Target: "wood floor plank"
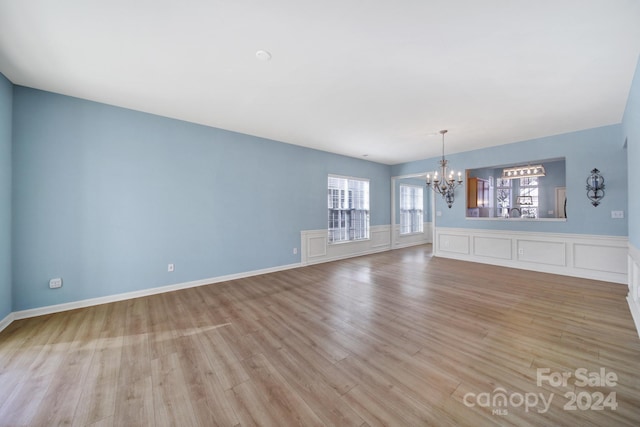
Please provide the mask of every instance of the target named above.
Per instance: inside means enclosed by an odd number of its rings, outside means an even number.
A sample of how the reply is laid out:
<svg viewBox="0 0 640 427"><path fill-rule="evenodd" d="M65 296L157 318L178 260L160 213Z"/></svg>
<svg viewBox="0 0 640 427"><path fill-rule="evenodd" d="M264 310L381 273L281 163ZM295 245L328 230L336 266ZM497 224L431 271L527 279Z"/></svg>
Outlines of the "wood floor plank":
<svg viewBox="0 0 640 427"><path fill-rule="evenodd" d="M212 365L198 336L193 334L192 336L182 337L178 346L178 356L183 374L181 374L187 388L186 394L195 412L199 425L208 426L236 426L240 422L227 396L225 387L216 374L216 367Z"/></svg>
<svg viewBox="0 0 640 427"><path fill-rule="evenodd" d="M152 360L151 364L154 412L155 425L169 427L178 425L191 426L198 426L198 421L191 401L189 398L188 387L184 378L178 355L174 352Z"/></svg>
<svg viewBox="0 0 640 427"><path fill-rule="evenodd" d="M282 349L270 357L274 366L291 387L295 390L321 420L324 425L338 427L347 425L351 426L363 424L364 420L360 417L341 399L342 395L336 388L332 387L323 372L316 370L313 365L309 363L309 358L314 359L313 354L308 357L301 357L300 353L292 354L286 349ZM304 355L310 353L309 348ZM327 411L328 407L333 409Z"/></svg>
<svg viewBox="0 0 640 427"><path fill-rule="evenodd" d="M124 340L123 336L109 337L102 337L91 361L91 367L83 384L80 399L85 404L79 405L74 416L73 425L82 426L95 424L102 420L113 418L115 411L118 377L123 344Z"/></svg>
<svg viewBox="0 0 640 427"><path fill-rule="evenodd" d="M117 399L113 418L114 426L126 425L147 426L152 427L156 425L154 406L154 395L152 379L150 373L148 376L140 377L131 381L119 381L117 387Z"/></svg>
<svg viewBox="0 0 640 427"><path fill-rule="evenodd" d="M128 423L151 426L155 424L153 388L150 351L148 337L150 331L148 309L148 300L143 298L127 301L127 308L123 332L123 339L117 385L117 395L114 416L115 422L124 425Z"/></svg>
<svg viewBox="0 0 640 427"><path fill-rule="evenodd" d="M323 424L321 420L311 409L300 395L291 387L268 359L263 355L260 354L250 359L243 361L251 377L251 381L255 387L260 393L260 398L274 415L275 419L279 420L280 425L319 426Z"/></svg>
<svg viewBox="0 0 640 427"><path fill-rule="evenodd" d="M76 333L46 393L43 398L41 407L32 421L33 425L71 425L76 415L77 404L82 395L86 378L89 374L91 365L99 340L94 338L99 335L104 323L106 311L104 305L92 310L78 310L78 316L73 323ZM78 385L69 389L69 384Z"/></svg>

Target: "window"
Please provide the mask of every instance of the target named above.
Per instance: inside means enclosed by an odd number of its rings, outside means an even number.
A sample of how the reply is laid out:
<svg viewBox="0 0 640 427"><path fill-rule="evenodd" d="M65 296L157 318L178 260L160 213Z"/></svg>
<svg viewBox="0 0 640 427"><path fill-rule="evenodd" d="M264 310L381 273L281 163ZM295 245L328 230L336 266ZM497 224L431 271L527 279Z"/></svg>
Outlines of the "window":
<svg viewBox="0 0 640 427"><path fill-rule="evenodd" d="M511 184L512 180L497 178L496 195L496 205L498 209L497 216L509 217L509 208L511 207L512 191Z"/></svg>
<svg viewBox="0 0 640 427"><path fill-rule="evenodd" d="M526 199L520 199L522 200L526 200L526 204L520 204L521 217L536 218L538 217L538 177L525 177L520 179L519 192L519 197L526 197Z"/></svg>
<svg viewBox="0 0 640 427"><path fill-rule="evenodd" d="M328 236L329 242L336 242L365 239L369 239L369 181L363 179L328 176Z"/></svg>
<svg viewBox="0 0 640 427"><path fill-rule="evenodd" d="M404 185L400 185L400 234L419 233L423 232L423 210L424 206L423 201L423 187Z"/></svg>

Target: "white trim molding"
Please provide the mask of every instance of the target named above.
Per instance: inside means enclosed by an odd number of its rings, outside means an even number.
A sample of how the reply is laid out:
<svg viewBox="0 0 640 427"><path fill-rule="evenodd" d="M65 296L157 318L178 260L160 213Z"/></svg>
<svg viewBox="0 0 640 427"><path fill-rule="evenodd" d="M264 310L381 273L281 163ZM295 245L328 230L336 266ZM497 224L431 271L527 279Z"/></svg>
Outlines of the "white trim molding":
<svg viewBox="0 0 640 427"><path fill-rule="evenodd" d="M0 332L1 332L11 324L15 318L13 311L12 313L9 313L4 319L0 320Z"/></svg>
<svg viewBox="0 0 640 427"><path fill-rule="evenodd" d="M629 292L627 298L631 314L635 324L639 336L640 338L640 249L636 248L633 244L629 243L628 248L628 280Z"/></svg>
<svg viewBox="0 0 640 427"><path fill-rule="evenodd" d="M380 252L391 250L391 229L390 225L370 226L370 239L365 239L352 241L333 243L328 243L328 233L327 229L315 230L307 230L301 231L301 265L308 265L326 262Z"/></svg>
<svg viewBox="0 0 640 427"><path fill-rule="evenodd" d="M435 256L516 268L618 283L627 285L628 275L627 254L628 238L620 236L607 236L513 231L457 228L436 227L434 243L434 252Z"/></svg>

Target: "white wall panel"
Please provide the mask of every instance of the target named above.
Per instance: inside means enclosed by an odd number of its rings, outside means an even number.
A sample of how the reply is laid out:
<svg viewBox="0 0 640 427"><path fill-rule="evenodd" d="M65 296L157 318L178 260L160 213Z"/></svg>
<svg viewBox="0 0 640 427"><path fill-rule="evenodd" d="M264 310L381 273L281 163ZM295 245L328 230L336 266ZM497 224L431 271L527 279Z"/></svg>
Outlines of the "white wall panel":
<svg viewBox="0 0 640 427"><path fill-rule="evenodd" d="M384 247L389 249L391 241L390 240L390 229L386 227L382 228L372 229L370 233L371 241L371 246L375 248Z"/></svg>
<svg viewBox="0 0 640 427"><path fill-rule="evenodd" d="M321 236L310 236L307 242L307 249L306 253L308 258L322 257L326 255L327 239L327 234L326 232Z"/></svg>
<svg viewBox="0 0 640 427"><path fill-rule="evenodd" d="M442 233L438 235L438 246L440 251L458 254L469 254L469 236L466 235Z"/></svg>
<svg viewBox="0 0 640 427"><path fill-rule="evenodd" d="M574 244L574 267L579 268L616 273L626 273L628 268L627 255L628 249L623 247L610 247L604 248L603 246L588 244Z"/></svg>
<svg viewBox="0 0 640 427"><path fill-rule="evenodd" d="M473 246L474 254L478 256L510 260L512 257L512 240L507 238L501 238L481 236L473 236Z"/></svg>
<svg viewBox="0 0 640 427"><path fill-rule="evenodd" d="M518 261L559 266L566 266L566 244L563 242L536 240L522 240L518 239L516 244L518 251Z"/></svg>

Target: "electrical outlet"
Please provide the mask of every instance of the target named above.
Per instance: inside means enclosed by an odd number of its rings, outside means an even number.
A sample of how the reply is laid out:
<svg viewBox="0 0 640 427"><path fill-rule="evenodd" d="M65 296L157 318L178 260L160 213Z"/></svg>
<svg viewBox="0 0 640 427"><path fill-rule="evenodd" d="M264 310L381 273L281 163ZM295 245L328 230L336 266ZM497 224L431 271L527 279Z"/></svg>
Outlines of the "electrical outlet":
<svg viewBox="0 0 640 427"><path fill-rule="evenodd" d="M519 248L518 251L518 255L524 255L524 248Z"/></svg>
<svg viewBox="0 0 640 427"><path fill-rule="evenodd" d="M623 219L624 217L624 211L611 211L611 218L616 219Z"/></svg>
<svg viewBox="0 0 640 427"><path fill-rule="evenodd" d="M437 211L436 214L437 217L441 217L442 215L442 211Z"/></svg>
<svg viewBox="0 0 640 427"><path fill-rule="evenodd" d="M49 286L51 289L55 289L63 287L62 286L62 279L60 278L54 278L49 281Z"/></svg>
<svg viewBox="0 0 640 427"><path fill-rule="evenodd" d="M293 254L296 255L298 252L298 248L295 248L294 246L293 250Z"/></svg>
<svg viewBox="0 0 640 427"><path fill-rule="evenodd" d="M168 268L167 270L168 272L172 272L176 269L175 268L174 264L168 264Z"/></svg>

